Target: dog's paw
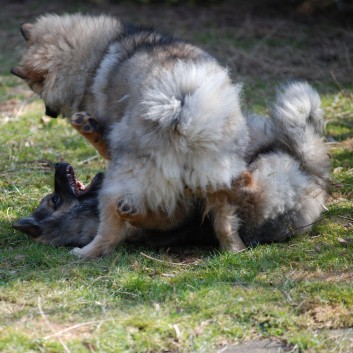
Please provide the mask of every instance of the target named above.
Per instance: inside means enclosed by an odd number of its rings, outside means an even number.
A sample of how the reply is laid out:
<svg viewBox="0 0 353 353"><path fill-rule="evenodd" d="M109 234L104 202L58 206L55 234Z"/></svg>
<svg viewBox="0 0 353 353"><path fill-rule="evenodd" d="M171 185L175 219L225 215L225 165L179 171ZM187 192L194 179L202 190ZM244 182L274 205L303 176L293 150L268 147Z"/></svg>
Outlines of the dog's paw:
<svg viewBox="0 0 353 353"><path fill-rule="evenodd" d="M86 259L90 259L95 258L100 256L100 254L96 254L86 250L84 246L84 248L79 248L77 247L70 251L70 253L79 258Z"/></svg>
<svg viewBox="0 0 353 353"><path fill-rule="evenodd" d="M220 245L220 250L222 251L226 251L236 253L242 252L242 251L246 250L246 247L244 243L240 239L232 242L222 243Z"/></svg>
<svg viewBox="0 0 353 353"><path fill-rule="evenodd" d="M69 120L71 126L75 129L91 143L102 156L106 159L110 160L110 153L108 149L108 145L106 140L104 138L103 134L104 130L104 126L100 123L99 123L97 119L93 117L88 113L84 112L80 112L73 114Z"/></svg>
<svg viewBox="0 0 353 353"><path fill-rule="evenodd" d="M71 124L74 128L82 133L86 133L84 134L98 132L102 131L97 120L88 113L84 112L78 112L71 116L69 120Z"/></svg>
<svg viewBox="0 0 353 353"><path fill-rule="evenodd" d="M71 254L81 258L82 256L83 258L82 253L82 248L79 248L77 247L73 249L70 252Z"/></svg>
<svg viewBox="0 0 353 353"><path fill-rule="evenodd" d="M117 203L117 209L119 214L122 218L125 216L131 216L137 213L137 209L134 205L131 199L127 198L126 198L119 200Z"/></svg>

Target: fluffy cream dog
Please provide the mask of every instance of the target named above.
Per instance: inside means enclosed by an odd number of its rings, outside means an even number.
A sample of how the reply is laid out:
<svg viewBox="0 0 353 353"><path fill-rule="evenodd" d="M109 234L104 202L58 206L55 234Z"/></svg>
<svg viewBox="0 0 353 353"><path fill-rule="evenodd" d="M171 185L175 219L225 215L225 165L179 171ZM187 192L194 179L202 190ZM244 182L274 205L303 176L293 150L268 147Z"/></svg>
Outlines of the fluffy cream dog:
<svg viewBox="0 0 353 353"><path fill-rule="evenodd" d="M231 195L232 202L237 208L237 214L241 221L239 233L246 246L253 246L258 244L285 240L300 232L310 229L311 225L319 219L326 198L326 188L330 163L325 145L321 136L323 121L320 99L316 91L305 83L293 83L279 90L270 117L250 116L247 120L252 140L249 151L248 182L238 180L234 185ZM35 211L28 217L23 218L14 223L15 228L29 235L38 241L57 246L69 245L74 246L85 246L95 238L99 222L98 204L97 200L103 178L100 172L85 189L77 179L72 167L65 163L57 163L55 174L55 188L53 193L46 196ZM212 230L209 217L202 219L202 210L195 203L178 227L164 232L158 231L144 220L139 224L139 215L121 212L120 217L139 227L139 232L128 239L154 246L168 246L194 243L200 245L211 240ZM80 125L86 134L91 122L90 118L80 115ZM161 218L159 214L156 226L161 230ZM170 228L170 218L166 218L167 224ZM182 219L182 212L175 217Z"/></svg>
<svg viewBox="0 0 353 353"><path fill-rule="evenodd" d="M125 25L118 20L108 16L58 15L46 15L39 18L34 25L22 25L22 32L29 45L20 65L11 71L26 80L32 89L44 99L48 115L55 117L60 114L67 116L83 110L93 114L104 128L103 137L108 143L111 159L99 197L100 220L97 235L92 243L81 249L75 249L79 256L94 257L106 254L127 237L129 227L120 215L136 213L141 216L163 215L169 219L171 228L180 221L176 214L180 214L182 220L192 207L189 197L185 197L185 187L205 199L205 214L212 214L215 232L220 242L221 248L236 251L243 249L244 245L238 234L239 223L235 211L235 206L231 204L227 193L233 181L241 178L246 169L244 158L248 143L248 129L240 108L240 86L232 83L226 69L220 66L215 59L201 49L182 41L151 30Z"/></svg>

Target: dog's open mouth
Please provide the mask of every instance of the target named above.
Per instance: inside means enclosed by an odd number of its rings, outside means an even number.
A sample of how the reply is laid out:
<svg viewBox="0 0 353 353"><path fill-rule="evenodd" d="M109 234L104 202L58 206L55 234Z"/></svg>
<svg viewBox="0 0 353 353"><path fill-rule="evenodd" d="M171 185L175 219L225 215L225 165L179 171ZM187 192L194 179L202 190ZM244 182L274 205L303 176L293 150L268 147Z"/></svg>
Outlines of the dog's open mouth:
<svg viewBox="0 0 353 353"><path fill-rule="evenodd" d="M76 196L79 196L88 191L90 185L89 185L86 187L77 177L72 166L71 165L67 165L66 170L66 176L72 191Z"/></svg>
<svg viewBox="0 0 353 353"><path fill-rule="evenodd" d="M75 172L73 168L70 164L66 163L57 163L56 166L55 177L56 191L60 190L62 191L64 187L68 189L71 193L77 197L83 196L85 195L89 196L90 192L97 192L100 188L103 180L104 174L99 172L92 180L89 184L85 185L78 179Z"/></svg>

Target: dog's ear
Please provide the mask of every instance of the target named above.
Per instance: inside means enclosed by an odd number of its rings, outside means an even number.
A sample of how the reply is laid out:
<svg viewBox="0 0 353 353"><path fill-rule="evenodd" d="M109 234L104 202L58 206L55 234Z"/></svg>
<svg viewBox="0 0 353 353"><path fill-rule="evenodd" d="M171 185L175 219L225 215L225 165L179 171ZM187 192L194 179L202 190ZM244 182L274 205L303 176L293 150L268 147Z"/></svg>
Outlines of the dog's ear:
<svg viewBox="0 0 353 353"><path fill-rule="evenodd" d="M237 179L233 180L232 185L233 188L250 188L248 189L254 188L256 184L252 175L249 171L245 171L241 173Z"/></svg>
<svg viewBox="0 0 353 353"><path fill-rule="evenodd" d="M19 77L23 79L28 79L29 77L28 73L24 68L20 66L16 66L11 69L11 73L14 75Z"/></svg>
<svg viewBox="0 0 353 353"><path fill-rule="evenodd" d="M26 234L34 238L38 237L42 234L42 230L38 222L32 217L25 217L27 218L22 218L17 221L13 224L13 228Z"/></svg>
<svg viewBox="0 0 353 353"><path fill-rule="evenodd" d="M20 29L21 33L26 41L30 40L32 28L33 28L33 24L27 23L25 23L21 25Z"/></svg>
<svg viewBox="0 0 353 353"><path fill-rule="evenodd" d="M104 178L104 173L100 172L94 177L94 178L92 182L92 187L91 191L96 192L97 192L101 189Z"/></svg>

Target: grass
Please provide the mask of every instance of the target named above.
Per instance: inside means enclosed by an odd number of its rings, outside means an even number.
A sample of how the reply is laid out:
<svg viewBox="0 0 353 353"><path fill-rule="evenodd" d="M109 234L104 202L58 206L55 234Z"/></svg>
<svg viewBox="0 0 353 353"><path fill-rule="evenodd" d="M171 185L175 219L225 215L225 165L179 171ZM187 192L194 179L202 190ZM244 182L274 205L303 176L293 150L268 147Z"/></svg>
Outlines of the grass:
<svg viewBox="0 0 353 353"><path fill-rule="evenodd" d="M219 5L210 8L174 8L151 5L147 7L126 4L111 6L111 11L142 22L141 17L136 15L136 8L154 23L161 19L163 25L197 42L221 58L232 70L233 75L245 81L244 103L253 110L265 113L276 82L292 76L309 79L320 90L327 119L326 132L333 164L328 209L310 233L299 236L287 243L261 246L239 254L221 253L214 249L185 249L153 250L135 246L121 245L111 257L89 262L76 259L64 248L54 248L36 243L12 229L11 224L18 218L28 214L37 206L40 199L53 188L53 163L63 159L72 163L83 181L88 182L98 170L104 170L104 163L92 148L61 119L54 120L43 117L44 105L20 80L8 75L9 68L18 61L23 44L15 29L15 24L27 21L45 10L45 2L38 1L29 6L27 15L21 15L16 6L9 4L1 14L0 42L11 35L16 45L6 46L0 57L0 227L0 351L8 353L34 352L212 352L230 344L264 338L278 340L290 346L293 352L348 352L352 350L351 335L353 303L353 225L352 214L353 176L353 97L352 88L351 43L345 40L351 32L328 22L317 24L329 32L322 46L313 46L322 34L306 23L297 24L286 18L268 19L265 15L246 20L240 15L225 6ZM335 57L335 52L326 54L325 49L344 45L349 52L324 65L321 58ZM52 11L74 11L80 4L64 6L55 1L50 4ZM99 5L86 5L89 11L97 11ZM193 25L196 14L199 18L197 30ZM238 27L226 22L231 17ZM226 24L219 24L222 17Z"/></svg>

